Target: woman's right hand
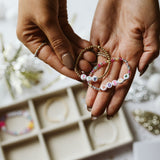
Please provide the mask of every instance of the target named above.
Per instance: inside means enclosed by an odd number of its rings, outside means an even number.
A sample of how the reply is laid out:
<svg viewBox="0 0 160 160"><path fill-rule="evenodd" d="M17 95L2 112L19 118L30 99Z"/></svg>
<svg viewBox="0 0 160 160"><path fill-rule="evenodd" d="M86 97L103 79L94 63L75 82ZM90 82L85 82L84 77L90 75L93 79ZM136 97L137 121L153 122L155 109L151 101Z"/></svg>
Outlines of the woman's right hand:
<svg viewBox="0 0 160 160"><path fill-rule="evenodd" d="M68 22L67 13L66 0L19 0L19 9L17 29L17 35L20 41L34 54L36 50L43 42L48 42L48 45L43 46L38 54L39 58L59 72L71 78L75 79L79 79L75 72L73 71L75 58L77 57L81 49L86 47L90 45L90 43L82 39L75 34ZM92 52L88 52L86 57L84 54L84 59L80 61L81 66L86 66L82 69L88 72L91 68L91 65L87 62L91 62L95 61L95 57Z"/></svg>

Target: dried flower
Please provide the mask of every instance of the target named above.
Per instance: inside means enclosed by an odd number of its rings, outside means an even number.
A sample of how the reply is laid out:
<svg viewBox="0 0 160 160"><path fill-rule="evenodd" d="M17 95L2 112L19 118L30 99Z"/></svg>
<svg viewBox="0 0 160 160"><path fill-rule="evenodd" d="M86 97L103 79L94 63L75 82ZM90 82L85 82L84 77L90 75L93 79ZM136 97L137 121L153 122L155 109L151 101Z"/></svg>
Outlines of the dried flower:
<svg viewBox="0 0 160 160"><path fill-rule="evenodd" d="M33 83L35 85L39 83L40 81L41 76L43 72L42 70L37 69L37 65L36 67L32 56L28 54L24 54L21 45L17 50L14 46L10 45L9 46L5 48L4 45L3 40L1 34L0 36L1 43L0 62L0 78L5 78L6 83L8 87L10 93L13 98L15 98L15 93L22 93L23 87L29 88L32 87Z"/></svg>

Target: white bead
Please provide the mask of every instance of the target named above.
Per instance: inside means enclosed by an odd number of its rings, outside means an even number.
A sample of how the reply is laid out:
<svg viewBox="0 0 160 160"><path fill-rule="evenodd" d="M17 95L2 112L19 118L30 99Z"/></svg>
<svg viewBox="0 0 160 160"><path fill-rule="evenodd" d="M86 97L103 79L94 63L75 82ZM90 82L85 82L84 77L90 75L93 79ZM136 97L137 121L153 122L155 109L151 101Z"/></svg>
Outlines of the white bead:
<svg viewBox="0 0 160 160"><path fill-rule="evenodd" d="M93 80L92 79L92 77L91 76L87 76L86 80L89 81Z"/></svg>
<svg viewBox="0 0 160 160"><path fill-rule="evenodd" d="M110 82L109 81L106 85L107 88L112 88L112 83Z"/></svg>
<svg viewBox="0 0 160 160"><path fill-rule="evenodd" d="M0 130L5 131L6 129L6 127L4 126L0 128L2 129Z"/></svg>
<svg viewBox="0 0 160 160"><path fill-rule="evenodd" d="M117 86L118 82L117 84L117 80L113 80L112 83L113 86Z"/></svg>
<svg viewBox="0 0 160 160"><path fill-rule="evenodd" d="M98 80L97 76L93 76L92 79L93 82L97 82Z"/></svg>
<svg viewBox="0 0 160 160"><path fill-rule="evenodd" d="M86 77L88 77L84 74L82 74L80 78L82 79L80 80L84 80L82 81L86 80Z"/></svg>
<svg viewBox="0 0 160 160"><path fill-rule="evenodd" d="M129 74L127 73L126 75L125 73L123 77L124 79L125 80L129 79Z"/></svg>
<svg viewBox="0 0 160 160"><path fill-rule="evenodd" d="M119 78L117 82L120 84L124 82L124 79L120 78Z"/></svg>
<svg viewBox="0 0 160 160"><path fill-rule="evenodd" d="M7 113L7 117L12 117L17 116L17 112L9 112L11 113Z"/></svg>
<svg viewBox="0 0 160 160"><path fill-rule="evenodd" d="M24 117L28 117L29 116L29 112L27 111L26 110L23 114Z"/></svg>
<svg viewBox="0 0 160 160"><path fill-rule="evenodd" d="M103 91L106 91L107 90L107 86L105 85L101 85L100 89Z"/></svg>

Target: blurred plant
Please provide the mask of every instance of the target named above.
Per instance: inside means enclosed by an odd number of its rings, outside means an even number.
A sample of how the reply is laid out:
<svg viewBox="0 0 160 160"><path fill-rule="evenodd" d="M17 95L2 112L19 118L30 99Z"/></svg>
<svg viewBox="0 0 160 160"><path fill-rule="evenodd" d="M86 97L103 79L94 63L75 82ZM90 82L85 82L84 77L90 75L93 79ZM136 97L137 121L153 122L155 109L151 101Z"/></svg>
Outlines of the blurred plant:
<svg viewBox="0 0 160 160"><path fill-rule="evenodd" d="M33 57L28 54L28 55L23 53L22 46L21 46L17 49L10 45L6 48L5 48L3 40L2 35L0 35L1 48L0 55L0 77L1 79L4 78L8 87L10 93L13 99L14 98L15 98L16 93L22 93L22 87L31 88L33 84L34 85L38 84L42 75L43 71L41 70L37 70L37 69L34 64L33 59Z"/></svg>

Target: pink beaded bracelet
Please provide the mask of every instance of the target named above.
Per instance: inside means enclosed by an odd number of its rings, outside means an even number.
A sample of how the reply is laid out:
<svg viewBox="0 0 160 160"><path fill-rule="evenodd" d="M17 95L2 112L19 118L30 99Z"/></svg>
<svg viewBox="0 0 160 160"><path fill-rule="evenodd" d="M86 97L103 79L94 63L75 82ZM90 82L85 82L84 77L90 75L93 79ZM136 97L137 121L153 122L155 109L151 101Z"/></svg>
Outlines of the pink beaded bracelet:
<svg viewBox="0 0 160 160"><path fill-rule="evenodd" d="M107 82L107 84L99 86L101 87L99 88L92 85L91 81L88 81L88 85L92 88L99 91L106 91L108 89L112 88L112 86L117 86L118 84L122 84L125 80L129 79L131 72L130 67L127 60L126 60L122 58L113 58L112 57L111 62L118 61L118 60L122 61L127 65L128 71L126 74L124 74L123 78L119 78L118 80L114 80L111 82ZM99 69L107 63L109 62L106 61L104 62L97 65L99 65L98 69ZM90 72L90 76L91 78L94 73L95 73L96 70L97 72L97 68L95 68ZM95 79L98 77L94 76L93 77L95 77Z"/></svg>
<svg viewBox="0 0 160 160"><path fill-rule="evenodd" d="M0 118L0 130L10 135L15 136L21 135L25 134L29 132L34 128L34 124L32 119L28 111L22 110L18 110L20 111L16 111L10 112L4 115ZM18 116L22 116L28 120L29 121L27 127L20 131L12 131L8 129L6 124L6 120L10 118L16 117Z"/></svg>

